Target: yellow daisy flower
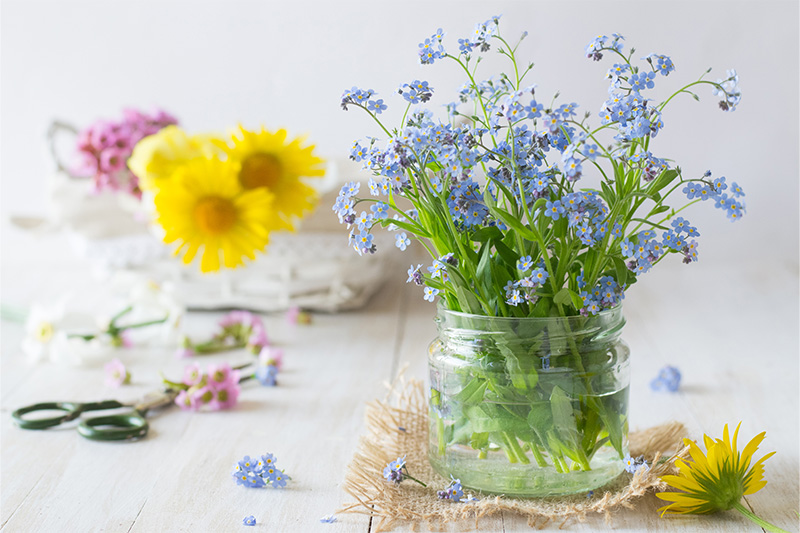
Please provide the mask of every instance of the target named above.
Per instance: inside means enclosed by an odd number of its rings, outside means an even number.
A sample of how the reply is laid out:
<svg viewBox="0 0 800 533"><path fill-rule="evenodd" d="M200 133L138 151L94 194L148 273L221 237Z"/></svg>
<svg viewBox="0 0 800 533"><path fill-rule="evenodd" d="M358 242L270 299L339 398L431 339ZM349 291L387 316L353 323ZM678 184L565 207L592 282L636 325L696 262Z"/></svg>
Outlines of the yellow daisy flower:
<svg viewBox="0 0 800 533"><path fill-rule="evenodd" d="M776 452L769 453L751 465L752 458L765 436L765 432L760 433L749 442L740 453L737 448L737 439L741 421L735 431L731 442L727 423L724 427L722 440L704 435L704 443L707 450L705 455L695 442L689 439L684 439L684 444L689 447L691 463L678 459L675 463L679 470L679 474L662 476L662 480L672 487L685 492L667 492L657 493L658 497L671 503L659 509L663 518L665 513L684 514L706 514L724 510L735 509L769 531L783 531L757 517L740 503L741 497L757 492L765 486L767 481L763 479L764 470L763 463Z"/></svg>
<svg viewBox="0 0 800 533"><path fill-rule="evenodd" d="M150 136L145 137L136 144L128 161L128 166L131 170L140 180L140 185L143 190L157 190L160 183L169 178L175 173L177 169L191 159L209 157L220 154L219 150L212 141L215 137L208 135L189 135L183 130L177 126L171 125Z"/></svg>
<svg viewBox="0 0 800 533"><path fill-rule="evenodd" d="M315 207L318 197L314 189L301 181L301 177L320 177L324 175L323 160L312 153L315 146L303 146L303 138L296 138L287 142L287 132L283 128L273 133L262 128L260 132L249 131L240 126L241 138L232 135L232 146L218 140L214 143L227 153L229 160L241 164L237 180L246 191L265 187L275 195L275 208L284 221L293 227L295 219L303 216Z"/></svg>
<svg viewBox="0 0 800 533"><path fill-rule="evenodd" d="M246 190L240 186L238 178L239 164L212 158L191 160L176 169L171 178L162 182L154 198L157 221L165 231L164 242L169 243L179 241L180 245L174 254L179 255L185 251L183 258L184 263L190 264L202 246L201 272L219 271L221 264L230 269L244 264L243 258L255 259L255 252L263 250L269 241L269 233L274 230L287 229L287 224L279 217L274 209L274 196L266 187Z"/></svg>

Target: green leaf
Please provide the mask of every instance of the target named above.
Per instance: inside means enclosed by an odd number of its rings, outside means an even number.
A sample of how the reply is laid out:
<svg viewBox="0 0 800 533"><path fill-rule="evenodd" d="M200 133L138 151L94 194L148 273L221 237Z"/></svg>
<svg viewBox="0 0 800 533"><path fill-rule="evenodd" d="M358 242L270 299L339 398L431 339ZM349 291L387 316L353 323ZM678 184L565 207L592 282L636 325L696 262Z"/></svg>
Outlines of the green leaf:
<svg viewBox="0 0 800 533"><path fill-rule="evenodd" d="M616 280L620 285L624 283L627 279L628 274L629 270L626 265L624 261L619 257L613 257L612 259L615 267L616 275Z"/></svg>
<svg viewBox="0 0 800 533"><path fill-rule="evenodd" d="M509 213L497 207L495 211L502 214L502 221L517 232L524 238L530 241L538 241L537 236L531 229L523 224Z"/></svg>
<svg viewBox="0 0 800 533"><path fill-rule="evenodd" d="M481 433L504 432L522 433L530 431L526 420L520 417L514 415L494 404L483 403L473 406L467 406L463 411L469 419L472 426L473 432Z"/></svg>
<svg viewBox="0 0 800 533"><path fill-rule="evenodd" d="M503 235L502 231L498 227L494 226L489 226L480 229L474 232L471 236L471 240L474 242L486 242L497 239L497 240L502 239Z"/></svg>
<svg viewBox="0 0 800 533"><path fill-rule="evenodd" d="M610 206L615 203L616 197L615 193L613 191L610 187L605 181L601 181L601 186L603 190L603 194L601 194L601 198L602 196Z"/></svg>
<svg viewBox="0 0 800 533"><path fill-rule="evenodd" d="M412 225L410 223L397 220L393 219L383 219L378 223L383 227L393 224L419 237L427 238L431 238L431 234L424 230L418 226Z"/></svg>
<svg viewBox="0 0 800 533"><path fill-rule="evenodd" d="M474 378L458 393L454 397L455 400L464 404L465 405L473 405L482 402L488 383L486 380Z"/></svg>
<svg viewBox="0 0 800 533"><path fill-rule="evenodd" d="M663 172L652 182L648 188L649 191L657 192L670 184L679 174L678 170L670 169Z"/></svg>
<svg viewBox="0 0 800 533"><path fill-rule="evenodd" d="M571 300L569 290L566 286L557 292L553 298L554 303L561 305L567 304Z"/></svg>
<svg viewBox="0 0 800 533"><path fill-rule="evenodd" d="M550 397L550 401L554 424L561 438L572 441L578 435L575 416L572 401L560 387L556 386L553 390Z"/></svg>
<svg viewBox="0 0 800 533"><path fill-rule="evenodd" d="M576 310L580 310L583 306L583 300L581 296L576 292L572 290L570 290L570 295L573 305Z"/></svg>
<svg viewBox="0 0 800 533"><path fill-rule="evenodd" d="M470 439L470 446L474 449L479 450L483 450L487 448L489 444L489 432L473 432Z"/></svg>
<svg viewBox="0 0 800 533"><path fill-rule="evenodd" d="M508 267L513 268L517 261L518 257L516 253L503 243L499 241L495 241L494 245L496 250Z"/></svg>

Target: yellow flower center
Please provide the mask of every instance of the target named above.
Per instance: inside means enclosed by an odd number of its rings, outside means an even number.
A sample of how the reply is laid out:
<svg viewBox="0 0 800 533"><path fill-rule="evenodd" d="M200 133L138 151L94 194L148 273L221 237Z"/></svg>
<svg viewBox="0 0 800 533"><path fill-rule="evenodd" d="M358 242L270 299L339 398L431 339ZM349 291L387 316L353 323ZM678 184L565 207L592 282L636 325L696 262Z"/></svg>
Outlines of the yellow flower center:
<svg viewBox="0 0 800 533"><path fill-rule="evenodd" d="M237 217L237 212L235 207L229 199L213 196L209 196L200 199L195 206L194 211L195 220L200 229L207 233L216 234L223 233L230 229L236 221Z"/></svg>
<svg viewBox="0 0 800 533"><path fill-rule="evenodd" d="M53 337L54 333L54 326L49 322L41 322L38 326L36 330L36 337L38 341L42 343L46 343Z"/></svg>
<svg viewBox="0 0 800 533"><path fill-rule="evenodd" d="M282 176L282 166L280 160L272 154L261 152L257 152L244 159L239 175L239 180L242 186L246 189L251 189L261 187L265 187L272 188L277 185Z"/></svg>

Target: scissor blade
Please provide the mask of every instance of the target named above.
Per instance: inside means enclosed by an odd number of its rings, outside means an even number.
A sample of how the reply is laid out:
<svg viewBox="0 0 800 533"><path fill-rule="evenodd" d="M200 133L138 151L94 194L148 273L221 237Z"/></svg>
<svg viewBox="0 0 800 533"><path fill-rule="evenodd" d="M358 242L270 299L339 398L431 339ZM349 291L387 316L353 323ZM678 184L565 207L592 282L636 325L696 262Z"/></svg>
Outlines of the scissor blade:
<svg viewBox="0 0 800 533"><path fill-rule="evenodd" d="M157 409L172 404L177 396L178 392L172 389L167 389L167 390L151 392L144 396L140 402L136 403L133 407L138 411L145 412L151 409Z"/></svg>

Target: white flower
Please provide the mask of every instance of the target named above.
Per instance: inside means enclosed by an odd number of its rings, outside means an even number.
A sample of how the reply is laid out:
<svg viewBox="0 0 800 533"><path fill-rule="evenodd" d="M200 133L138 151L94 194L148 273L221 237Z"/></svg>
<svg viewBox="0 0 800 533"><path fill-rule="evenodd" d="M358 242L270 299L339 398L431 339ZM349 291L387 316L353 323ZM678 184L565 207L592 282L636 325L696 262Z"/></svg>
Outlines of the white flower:
<svg viewBox="0 0 800 533"><path fill-rule="evenodd" d="M33 305L25 323L25 336L22 342L22 350L31 360L36 361L49 358L51 348L55 335L63 325L65 300L61 299L56 303L48 306L39 304Z"/></svg>

